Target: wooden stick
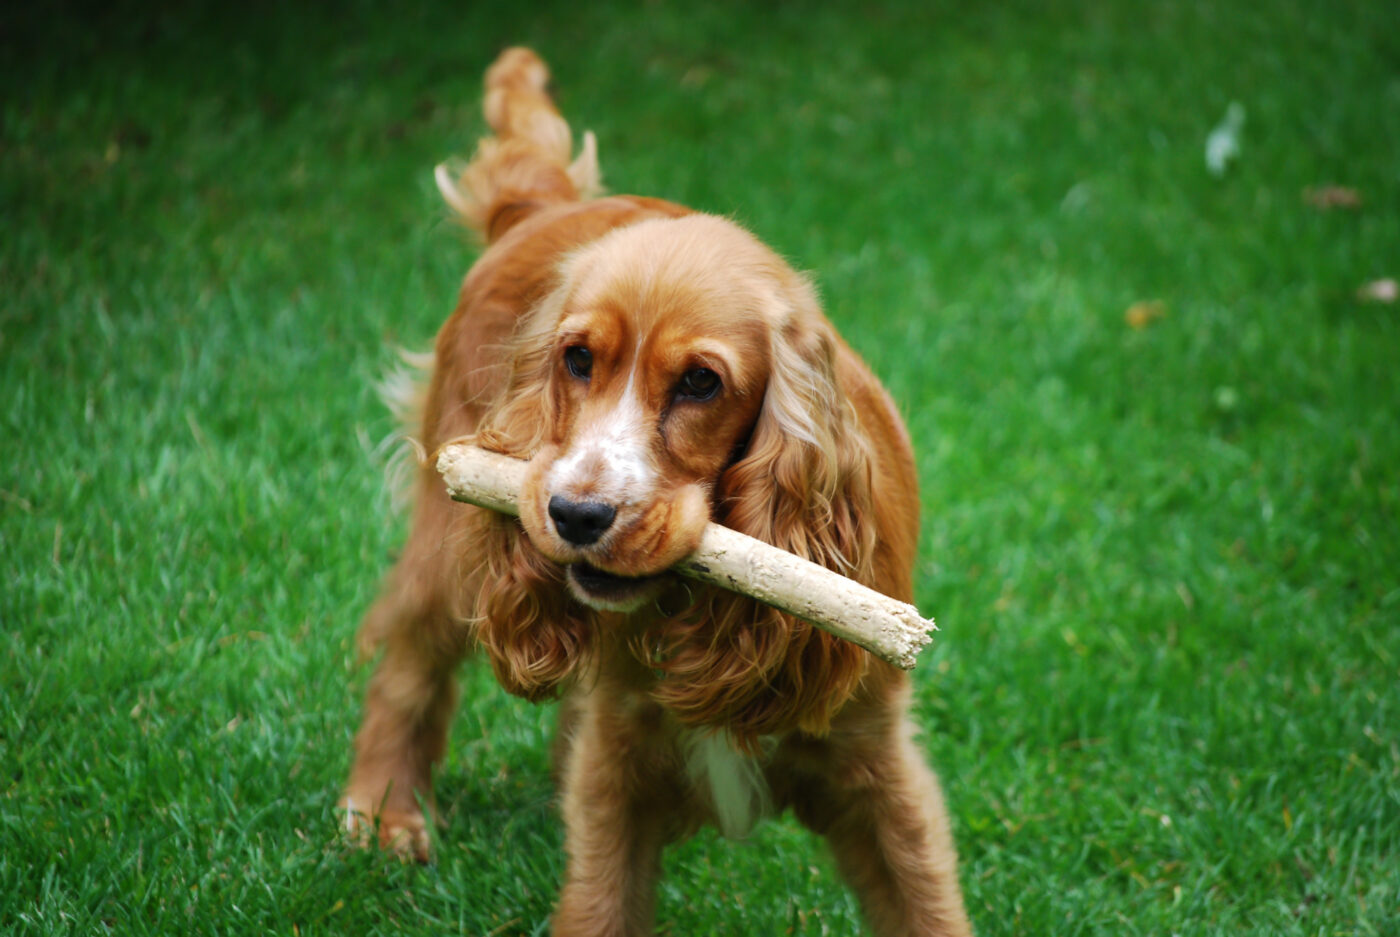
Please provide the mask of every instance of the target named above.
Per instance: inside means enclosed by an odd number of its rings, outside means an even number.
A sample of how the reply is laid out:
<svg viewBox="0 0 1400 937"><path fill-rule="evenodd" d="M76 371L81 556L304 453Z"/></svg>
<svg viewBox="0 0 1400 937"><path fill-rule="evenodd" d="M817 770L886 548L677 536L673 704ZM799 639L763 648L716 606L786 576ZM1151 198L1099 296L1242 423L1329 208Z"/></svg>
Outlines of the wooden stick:
<svg viewBox="0 0 1400 937"><path fill-rule="evenodd" d="M919 651L928 644L937 625L930 619L924 619L912 605L900 602L830 570L734 530L710 522L697 550L673 568L680 574L742 594L803 619L839 637L853 642L884 660L906 670L913 668ZM518 515L517 501L527 463L466 444L448 444L439 453L437 465L452 498L505 514Z"/></svg>

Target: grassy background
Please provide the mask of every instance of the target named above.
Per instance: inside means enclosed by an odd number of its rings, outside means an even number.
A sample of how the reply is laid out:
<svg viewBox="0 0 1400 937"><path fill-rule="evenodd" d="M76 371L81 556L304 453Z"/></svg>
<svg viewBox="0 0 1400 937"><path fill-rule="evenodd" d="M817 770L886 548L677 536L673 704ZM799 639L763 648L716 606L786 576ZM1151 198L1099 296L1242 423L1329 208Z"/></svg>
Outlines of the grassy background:
<svg viewBox="0 0 1400 937"><path fill-rule="evenodd" d="M371 388L399 345L425 346L450 306L472 250L445 221L428 172L479 134L479 74L502 44L530 42L552 63L566 115L597 132L609 184L735 215L820 279L832 316L901 400L920 452L926 518L918 597L945 629L918 672L917 710L955 818L969 908L981 934L1395 934L1400 923L1400 312L1354 299L1361 283L1400 273L1400 8L1389 2L1005 3L552 4L526 13L488 5L48 5L0 13L0 440L0 931L7 933L542 933L563 868L544 751L552 715L503 696L479 666L464 670L464 702L440 785L447 820L436 865L410 868L342 845L333 814L366 673L352 666L351 636L401 533L387 513L374 447L392 429ZM785 820L738 847L707 835L669 852L659 915L663 933L854 934L858 916L816 841ZM1202 141L1233 99L1249 110L1241 159L1223 179L1205 173ZM1301 193L1326 182L1356 187L1361 209L1318 211ZM1167 313L1139 331L1124 322L1131 303L1157 300Z"/></svg>

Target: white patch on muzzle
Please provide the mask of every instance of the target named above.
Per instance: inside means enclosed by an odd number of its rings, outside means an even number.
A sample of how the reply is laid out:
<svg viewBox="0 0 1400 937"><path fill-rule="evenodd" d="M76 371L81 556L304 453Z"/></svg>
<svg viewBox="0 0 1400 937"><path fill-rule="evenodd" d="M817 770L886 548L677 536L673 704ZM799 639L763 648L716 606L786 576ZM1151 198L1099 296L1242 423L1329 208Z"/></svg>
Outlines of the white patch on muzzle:
<svg viewBox="0 0 1400 937"><path fill-rule="evenodd" d="M634 365L618 404L612 411L589 426L583 427L568 453L557 460L547 473L546 482L549 493L575 499L598 500L617 507L633 503L650 491L655 481L655 471L650 458L651 438L656 429L635 393L636 365Z"/></svg>

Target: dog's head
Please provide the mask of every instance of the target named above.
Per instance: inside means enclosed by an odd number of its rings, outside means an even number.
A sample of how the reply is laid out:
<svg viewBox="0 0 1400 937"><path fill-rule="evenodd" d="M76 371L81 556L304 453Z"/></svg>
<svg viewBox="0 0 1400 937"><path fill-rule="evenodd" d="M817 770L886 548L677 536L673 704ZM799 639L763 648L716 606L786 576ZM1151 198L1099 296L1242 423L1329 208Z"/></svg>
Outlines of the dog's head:
<svg viewBox="0 0 1400 937"><path fill-rule="evenodd" d="M644 221L612 232L566 259L556 287L520 329L511 386L478 435L484 445L531 458L519 507L529 548L549 562L577 604L595 610L630 613L648 606L670 581L665 571L696 548L706 522L715 520L852 576L869 574L874 531L857 523L869 502L870 470L866 444L836 379L836 335L819 310L811 285L738 225L708 215ZM719 707L742 705L723 686L742 680L771 681L799 633L809 669L829 670L830 659L860 652L819 640L825 651L813 656L808 626L727 593L705 598L646 639L653 669L689 672L671 687L702 680L723 698L667 701L707 722Z"/></svg>
<svg viewBox="0 0 1400 937"><path fill-rule="evenodd" d="M660 574L693 550L712 515L713 498L724 471L745 456L772 378L772 335L791 306L776 259L731 224L701 215L680 219L649 222L616 231L571 259L561 286L543 312L549 323L546 435L526 478L520 516L531 541L547 557L566 566L569 589L580 602L596 608L631 612L655 594Z"/></svg>

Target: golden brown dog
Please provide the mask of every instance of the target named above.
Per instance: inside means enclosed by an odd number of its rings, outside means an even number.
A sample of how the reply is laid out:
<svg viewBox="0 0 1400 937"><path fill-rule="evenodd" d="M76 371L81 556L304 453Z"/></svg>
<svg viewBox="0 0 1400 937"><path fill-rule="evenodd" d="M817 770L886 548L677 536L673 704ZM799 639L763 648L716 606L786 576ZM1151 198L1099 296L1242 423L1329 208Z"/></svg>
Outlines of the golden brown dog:
<svg viewBox="0 0 1400 937"><path fill-rule="evenodd" d="M511 49L487 72L485 114L494 132L460 176L438 172L444 197L491 245L464 280L455 312L439 333L419 433L427 451L459 437L529 461L519 521L450 501L429 459L419 470L409 542L361 629L363 647L384 651L371 682L344 805L351 828L377 829L382 842L424 858L432 766L441 757L455 700L454 669L469 650L482 648L504 688L532 700L563 697L557 754L568 863L553 933L585 936L649 934L661 849L707 822L740 837L763 815L787 808L826 839L877 935L969 934L941 792L912 739L906 675L856 647L743 597L681 581L667 570L692 550L711 519L825 565L901 600L911 599L919 504L909 439L886 392L823 316L811 285L750 234L729 221L645 197L592 198L598 180L592 137L571 164L571 132L545 92L547 68L530 50Z"/></svg>

